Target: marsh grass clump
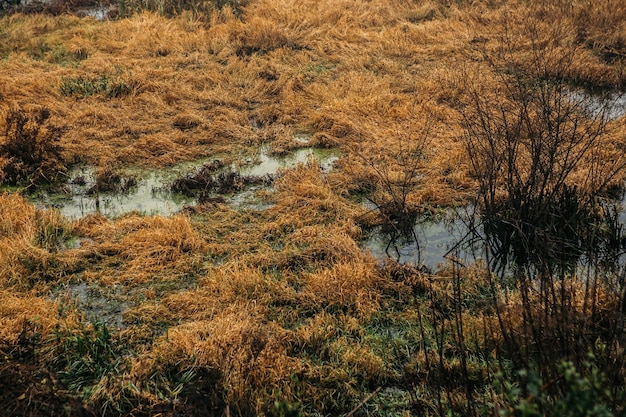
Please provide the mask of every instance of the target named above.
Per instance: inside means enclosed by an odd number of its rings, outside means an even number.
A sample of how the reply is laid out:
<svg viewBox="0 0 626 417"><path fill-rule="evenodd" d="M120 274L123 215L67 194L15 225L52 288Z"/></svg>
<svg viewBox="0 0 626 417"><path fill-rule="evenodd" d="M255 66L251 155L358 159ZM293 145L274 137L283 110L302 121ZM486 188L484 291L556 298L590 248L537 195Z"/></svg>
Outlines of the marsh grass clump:
<svg viewBox="0 0 626 417"><path fill-rule="evenodd" d="M223 168L223 162L219 160L215 160L204 164L197 172L188 174L180 177L173 181L170 187L171 192L180 193L188 196L192 196L201 191L209 191L213 189L215 181L214 176L219 170Z"/></svg>
<svg viewBox="0 0 626 417"><path fill-rule="evenodd" d="M177 116L174 121L173 124L174 127L182 131L190 130L195 128L199 126L202 122L199 118L192 115L183 114Z"/></svg>
<svg viewBox="0 0 626 417"><path fill-rule="evenodd" d="M176 391L182 399L195 405L196 410L201 408L214 413L222 412L227 408L236 415L258 415L272 404L271 397L274 389L284 390L288 388L289 375L298 370L298 364L288 356L285 344L280 336L282 330L259 322L259 318L250 313L226 311L209 320L192 322L169 330L167 337L160 338L151 352L137 359L132 373L142 382L141 388L145 386L146 392L171 391L180 383L185 383ZM186 383L176 382L171 376L186 374L190 371L194 372Z"/></svg>
<svg viewBox="0 0 626 417"><path fill-rule="evenodd" d="M21 294L10 290L1 289L0 294L2 301L0 305L0 352L3 356L0 360L0 410L6 415L40 414L45 415L62 415L72 409L78 413L88 410L73 394L69 393L50 367L48 354L53 336L60 322L57 303L26 293Z"/></svg>
<svg viewBox="0 0 626 417"><path fill-rule="evenodd" d="M107 74L103 74L98 77L88 77L80 76L72 78L63 78L59 90L62 95L67 96L90 97L97 94L101 94L109 98L117 98L128 95L132 93L132 88L126 81L116 77L112 77Z"/></svg>
<svg viewBox="0 0 626 417"><path fill-rule="evenodd" d="M12 201L6 196L1 196L3 233L0 233L0 257L3 266L0 275L0 361L0 411L7 415L41 414L62 415L69 409L85 411L87 408L69 392L50 366L52 356L51 352L55 347L54 336L62 323L76 323L77 316L71 307L64 309L58 301L39 296L37 291L7 279L10 274L7 269L18 268L9 261L9 247L24 245L23 239L29 237L33 223L34 210L23 210L28 206L21 206L19 196L11 196ZM15 224L19 218L20 228L6 227L11 223ZM25 246L15 248L19 251L25 251ZM50 289L49 285L39 285L40 289L46 287ZM22 281L28 279L22 275Z"/></svg>
<svg viewBox="0 0 626 417"><path fill-rule="evenodd" d="M129 284L159 281L167 282L186 279L191 280L200 268L199 261L206 248L206 243L200 238L187 217L181 214L172 218L146 217L132 214L122 218L116 223L111 223L98 216L82 220L76 227L77 232L96 241L95 249L106 256L96 256L93 264L102 267L101 271L94 270L88 271L87 277L93 277L101 282L111 283L120 282Z"/></svg>
<svg viewBox="0 0 626 417"><path fill-rule="evenodd" d="M26 291L34 288L42 290L59 281L70 271L75 270L80 263L80 258L71 253L66 253L67 243L74 234L73 225L55 210L49 210L37 209L31 206L19 195L2 195L0 199L3 208L0 212L2 216L2 226L0 226L0 261L4 267L0 270L0 286L14 288Z"/></svg>
<svg viewBox="0 0 626 417"><path fill-rule="evenodd" d="M59 374L63 382L70 390L83 393L88 395L94 386L104 377L119 366L121 360L119 353L115 351L116 347L113 342L111 334L105 324L96 322L91 326L65 333L61 332L56 335L59 346L53 364L55 368L60 369Z"/></svg>
<svg viewBox="0 0 626 417"><path fill-rule="evenodd" d="M626 56L626 29L623 24L626 15L626 11L618 1L610 0L599 4L592 4L588 5L576 4L572 11L572 19L576 28L577 41L586 47L594 51L604 62L619 67ZM607 79L605 84L599 86L604 87L616 86L623 89L625 85L623 67L618 75Z"/></svg>
<svg viewBox="0 0 626 417"><path fill-rule="evenodd" d="M262 185L267 186L271 185L274 179L271 175L260 176L252 175L243 175L231 170L223 171L224 163L218 159L212 162L204 164L197 172L188 174L174 180L170 186L172 192L179 193L189 196L197 196L202 199L208 201L212 193L223 194L232 194L244 190L246 187L254 185Z"/></svg>
<svg viewBox="0 0 626 417"><path fill-rule="evenodd" d="M98 93L106 93L109 88L109 79L106 75L102 75L97 78L86 78L82 77L70 78L64 78L60 87L60 93L66 96L77 95L84 97L88 97Z"/></svg>
<svg viewBox="0 0 626 417"><path fill-rule="evenodd" d="M64 128L49 124L50 113L48 109L43 108L30 112L17 108L12 108L4 115L4 127L0 145L0 161L2 172L2 182L13 185L24 184L28 186L54 182L66 169L63 156L63 148L59 142L64 132Z"/></svg>
<svg viewBox="0 0 626 417"><path fill-rule="evenodd" d="M35 211L34 224L34 243L39 246L51 252L58 251L64 249L67 242L73 235L73 228L70 222L56 210L43 210L39 209Z"/></svg>
<svg viewBox="0 0 626 417"><path fill-rule="evenodd" d="M132 175L127 175L113 168L106 166L97 169L94 183L89 188L86 192L87 195L97 195L100 193L113 193L117 192L122 193L127 192L137 185L137 178ZM82 182L85 180L79 178L72 180L75 181Z"/></svg>

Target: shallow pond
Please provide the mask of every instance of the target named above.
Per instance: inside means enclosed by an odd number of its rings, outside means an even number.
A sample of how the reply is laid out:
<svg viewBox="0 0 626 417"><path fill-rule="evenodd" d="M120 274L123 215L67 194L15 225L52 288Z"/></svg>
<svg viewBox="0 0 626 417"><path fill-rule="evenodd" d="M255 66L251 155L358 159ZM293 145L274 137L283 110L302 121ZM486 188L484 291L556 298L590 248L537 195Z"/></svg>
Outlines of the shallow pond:
<svg viewBox="0 0 626 417"><path fill-rule="evenodd" d="M96 182L95 168L87 166L74 168L69 174L70 181L63 188L62 192L51 192L42 190L28 196L29 200L38 206L55 207L66 217L76 219L98 212L109 217L116 217L135 211L149 215L171 216L187 205L192 205L196 202L194 198L170 192L168 188L175 178L198 169L209 160L205 159L191 163L186 163L166 169L150 170L127 169L124 175L136 179L136 184L122 192L110 192L88 193ZM338 152L333 150L306 148L299 149L285 156L275 157L267 154L267 148L262 148L257 157L242 164L234 164L227 168L237 172L243 176L254 176L275 175L281 169L293 167L297 164L306 162L311 158L316 159L324 170L330 170L338 157ZM262 209L266 207L255 198L255 191L262 187L250 188L235 194L223 196L226 202L231 204L236 208L251 208ZM84 181L76 181L79 177Z"/></svg>

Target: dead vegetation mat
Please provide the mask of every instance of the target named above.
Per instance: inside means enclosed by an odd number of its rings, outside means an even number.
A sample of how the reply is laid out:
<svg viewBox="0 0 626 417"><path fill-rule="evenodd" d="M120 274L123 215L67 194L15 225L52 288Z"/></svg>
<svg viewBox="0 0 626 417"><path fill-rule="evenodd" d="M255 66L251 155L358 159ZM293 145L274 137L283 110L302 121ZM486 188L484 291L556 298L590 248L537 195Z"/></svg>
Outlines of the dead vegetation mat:
<svg viewBox="0 0 626 417"><path fill-rule="evenodd" d="M380 264L359 246L363 229L381 220L369 218L356 198L366 194L380 207L397 207L410 213L468 203L478 188L465 152L458 110L464 76L471 76L505 45L514 47L522 69L537 42L544 42L556 20L564 29L557 46L573 53L566 77L574 87L620 90L625 84L626 12L621 2L546 2L328 1L254 0L234 10L227 5L201 17L188 12L171 18L143 11L123 19L102 21L70 15L16 14L0 17L0 163L2 184L52 180L74 164L85 163L104 169L132 166L164 167L205 157L235 160L267 144L276 154L300 147L293 132L308 134L312 146L340 148L342 155L330 174L313 161L283 172L274 181L268 210L236 210L218 201L209 201L168 219L131 213L112 220L96 214L73 222L53 210L37 209L15 194L0 195L0 415L267 415L385 415L443 415L445 410L469 416L468 392L488 392L493 369L480 366L506 348L487 296L492 287L479 265L452 274L447 268L433 275L410 265ZM11 136L11 119L44 114L50 141L38 134ZM623 158L624 118L612 120L603 147L607 159ZM39 160L15 159L21 139L53 151ZM512 325L530 314L516 307L521 295L512 295L504 317ZM494 415L510 409L506 393L489 391L490 405ZM467 324L468 346L457 341L459 317ZM606 287L596 295L609 306L616 304ZM531 20L541 37L525 38ZM455 293L455 276L466 284L462 294ZM577 315L585 316L587 307L573 302ZM99 310L101 303L118 305L118 310ZM519 42L503 44L513 34ZM17 160L20 172L9 169ZM489 85L491 72L481 77ZM458 382L471 379L472 388Z"/></svg>

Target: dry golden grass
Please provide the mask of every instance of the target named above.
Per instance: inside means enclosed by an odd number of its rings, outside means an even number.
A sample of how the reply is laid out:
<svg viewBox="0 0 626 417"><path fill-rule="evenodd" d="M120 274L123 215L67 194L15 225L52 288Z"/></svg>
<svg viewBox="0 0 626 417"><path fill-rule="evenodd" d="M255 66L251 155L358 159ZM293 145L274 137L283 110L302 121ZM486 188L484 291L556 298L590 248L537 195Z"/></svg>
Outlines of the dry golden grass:
<svg viewBox="0 0 626 417"><path fill-rule="evenodd" d="M1 300L0 307L0 348L4 348L8 345L16 345L20 336L27 337L29 332L36 333L44 340L50 337L58 322L57 303L40 298L33 294L17 294L11 291L3 290L0 293Z"/></svg>
<svg viewBox="0 0 626 417"><path fill-rule="evenodd" d="M15 239L28 237L32 232L33 225L32 222L36 211L35 207L29 204L22 198L18 195L4 194L0 197L2 200L2 204L0 204L0 214L1 222L0 237L4 239L14 238Z"/></svg>
<svg viewBox="0 0 626 417"><path fill-rule="evenodd" d="M196 289L169 295L163 298L163 305L167 307L170 319L181 321L194 321L209 320L225 311L245 311L257 314L266 314L270 305L274 303L281 303L281 300L294 300L296 296L295 289L289 286L288 279L280 280L269 274L265 274L260 270L238 265L226 265L219 268L212 268L199 281Z"/></svg>
<svg viewBox="0 0 626 417"><path fill-rule="evenodd" d="M217 314L213 319L201 321L193 321L168 330L167 335L159 339L151 351L136 360L131 375L139 387L157 373L165 374L190 370L205 374L203 385L196 387L206 398L211 398L216 406L227 407L237 413L260 413L267 405L274 389L288 389L289 376L299 368L298 362L288 356L283 334L284 330L272 325L264 324L261 319L252 313L239 310L238 312L227 310ZM154 397L153 402L160 401Z"/></svg>
<svg viewBox="0 0 626 417"><path fill-rule="evenodd" d="M351 263L339 264L330 269L320 271L303 277L303 287L299 296L300 301L311 309L333 312L342 312L359 317L369 317L379 309L380 291L382 282L373 264L352 262Z"/></svg>
<svg viewBox="0 0 626 417"><path fill-rule="evenodd" d="M103 169L123 169L130 165L163 167L208 156L234 161L266 144L275 155L307 145L296 142L294 132L311 134L313 146L340 148L341 158L329 174L313 160L281 173L267 199L275 205L265 211L235 210L219 203L196 208L193 216L147 217L133 213L114 220L95 215L70 223L56 212L37 209L16 195L0 195L0 346L17 344L26 322L47 339L59 321L57 312L75 301L55 298L50 293L70 283L86 283L105 292L122 288L124 329L114 329L116 346L132 350L119 367L95 383L89 407L100 413L102 402L115 401L138 412L174 414L178 398L191 408L202 394L202 407L216 414L269 415L275 400L299 403L308 413L346 414L378 386L410 390L410 382L431 391L435 373L426 367L441 359L442 368L451 380L450 402L461 403L459 347L452 330L455 272L445 269L430 277L409 266L382 268L358 244L367 210L351 197L365 191L386 202L408 181L407 203L422 210L467 203L476 191L455 108L463 99L459 79L485 63L484 58L497 53L507 32L514 38L514 64L525 65L533 51L529 29L537 29L536 42L552 42L554 54L573 51L567 75L574 82L612 88L624 85L624 8L618 0L599 3L524 1L459 2L430 1L254 0L235 13L229 6L196 20L189 13L172 19L146 12L115 21L17 14L0 18L0 114L11 107L50 109L52 124L68 127L61 141L67 164L85 162ZM481 265L461 271L467 342L488 359L505 344L486 293L489 285ZM606 145L593 154L590 162L620 158L626 120L613 120ZM501 314L522 341L525 333L519 293L512 289ZM574 322L584 325L590 309L581 303L583 289L569 282ZM435 320L445 323L444 359L437 355ZM608 289L598 289L595 305L615 305ZM70 234L82 237L80 249L65 249ZM481 73L483 86L494 91L493 76ZM483 368L469 369L478 382L485 378ZM533 313L541 313L541 299L532 298ZM86 325L73 316L69 330ZM389 332L377 330L378 320L391 326ZM192 382L182 383L186 371L193 372ZM572 179L582 183L584 167ZM53 352L58 341L50 341L46 351Z"/></svg>
<svg viewBox="0 0 626 417"><path fill-rule="evenodd" d="M180 215L172 218L146 217L131 215L116 222L111 222L103 218L91 218L77 223L76 230L83 235L90 238L92 242L86 244L85 249L103 258L103 266L96 264L85 272L85 276L93 279L102 284L122 283L139 284L154 280L178 280L197 273L200 261L207 245L192 227L187 217ZM123 267L117 267L121 262Z"/></svg>
<svg viewBox="0 0 626 417"><path fill-rule="evenodd" d="M40 291L44 291L50 283L57 283L65 276L80 268L82 255L79 250L66 250L66 242L72 235L72 225L55 210L40 210L27 203L23 198L17 195L3 194L0 198L0 211L2 215L0 223L0 287L5 288L28 289L35 288Z"/></svg>

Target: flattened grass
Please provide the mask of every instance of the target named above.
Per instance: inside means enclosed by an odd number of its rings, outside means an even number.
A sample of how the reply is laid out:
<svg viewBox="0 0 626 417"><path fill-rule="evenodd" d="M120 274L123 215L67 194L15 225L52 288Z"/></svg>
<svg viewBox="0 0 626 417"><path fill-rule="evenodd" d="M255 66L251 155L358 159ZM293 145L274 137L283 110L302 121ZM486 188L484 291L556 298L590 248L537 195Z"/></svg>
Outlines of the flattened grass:
<svg viewBox="0 0 626 417"><path fill-rule="evenodd" d="M265 211L236 211L222 204L207 204L168 219L131 214L112 221L97 215L70 223L54 211L35 208L16 195L0 196L0 348L2 369L28 362L43 372L71 376L65 383L80 382L80 389L65 390L77 399L70 408L111 415L197 414L276 415L289 408L307 416L348 414L370 393L380 393L360 409L362 415L403 415L471 414L471 394L485 410L506 412L512 407L505 394L492 390L493 370L506 369L504 323L517 337L521 350L532 353L537 347L526 343L532 329L523 325L529 314L540 317L542 299L531 293L531 310L522 312L520 288L502 286L501 317L496 316L489 276L480 265L458 271L442 270L433 275L407 265L380 265L359 247L365 209L354 201L363 195L392 199L410 170L405 203L421 209L467 203L477 188L463 148L455 107L461 102L458 74L502 46L504 20L519 38L515 55L523 66L533 41L524 35L531 22L545 35L556 20L566 29L558 41L575 51L568 77L577 85L611 88L624 87L622 8L614 1L603 6L575 1L556 6L548 2L402 2L255 0L235 13L228 6L201 19L140 13L126 19L100 22L68 16L14 15L0 18L0 108L44 106L50 110L52 124L67 127L61 139L66 164L85 162L104 168L121 165L162 167L220 153L232 161L266 143L276 154L298 147L293 132L310 133L313 146L341 148L342 156L330 174L311 161L281 173L268 197L274 205ZM87 321L71 300L50 295L78 282L123 296L122 328L107 329ZM616 299L609 286L594 285L594 304L607 306L602 311L590 312L574 279L563 288L575 314L572 322L591 332L584 319L596 313L601 324L615 324ZM79 343L104 341L100 372L82 373L89 361L80 355ZM612 122L605 157L623 141L624 117ZM422 139L419 156L405 152ZM558 321L545 329L559 333ZM80 236L78 249L68 240ZM9 405L21 404L17 393Z"/></svg>

